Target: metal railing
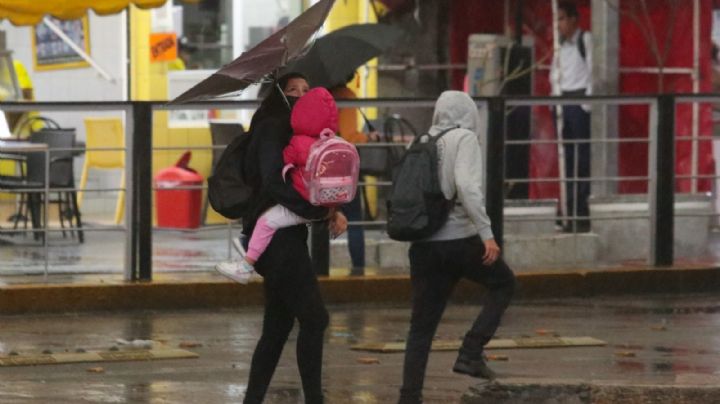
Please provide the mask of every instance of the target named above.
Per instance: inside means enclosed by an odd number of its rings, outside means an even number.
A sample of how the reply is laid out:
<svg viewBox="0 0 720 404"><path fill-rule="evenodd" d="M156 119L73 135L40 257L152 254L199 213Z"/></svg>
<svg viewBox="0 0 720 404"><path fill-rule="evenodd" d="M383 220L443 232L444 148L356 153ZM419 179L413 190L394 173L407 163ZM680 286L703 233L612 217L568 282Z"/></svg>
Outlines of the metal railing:
<svg viewBox="0 0 720 404"><path fill-rule="evenodd" d="M647 142L649 149L648 176L602 176L586 179L594 182L635 180L648 182L649 215L640 215L650 220L650 264L659 266L672 265L674 257L673 250L674 185L676 177L674 168L675 116L675 104L681 102L720 102L720 97L713 95L650 95L646 96L600 96L573 98L539 97L492 97L475 99L487 121L487 132L484 147L486 174L486 205L496 238L502 241L505 197L503 190L507 183L560 182L559 178L506 178L504 159L507 147L536 144L558 144L558 140L506 140L506 118L508 107L586 104L595 105L648 105L650 109L648 138L589 140L588 143L604 143ZM100 102L86 103L74 102L0 103L0 110L9 112L44 111L119 111L125 114L125 145L126 200L124 225L104 228L88 228L83 231L125 231L125 247L124 276L129 281L146 281L152 279L152 152L152 124L154 111L226 109L254 109L259 105L259 101L207 102L178 105L139 101L135 102ZM340 100L338 106L385 108L434 108L435 99L358 99L350 101ZM326 234L313 232L315 241L313 251L315 256L322 255L320 262L327 263L329 248ZM382 221L358 221L350 224L366 226L382 226ZM694 172L690 177L681 175L677 178L718 178L713 175L700 175ZM47 205L42 233L63 231L47 228ZM391 185L390 181L381 181L366 185L386 187ZM397 147L396 143L389 143L362 147ZM46 255L45 273L47 274L47 236L43 243ZM113 190L118 188L84 189L84 191ZM44 191L48 203L49 185L47 181ZM566 215L558 219L576 219L576 215ZM154 150L174 150L176 147L162 147ZM705 141L709 139L692 137L691 141ZM234 227L228 226L228 235ZM213 147L197 147L208 150ZM187 187L197 189L204 187Z"/></svg>

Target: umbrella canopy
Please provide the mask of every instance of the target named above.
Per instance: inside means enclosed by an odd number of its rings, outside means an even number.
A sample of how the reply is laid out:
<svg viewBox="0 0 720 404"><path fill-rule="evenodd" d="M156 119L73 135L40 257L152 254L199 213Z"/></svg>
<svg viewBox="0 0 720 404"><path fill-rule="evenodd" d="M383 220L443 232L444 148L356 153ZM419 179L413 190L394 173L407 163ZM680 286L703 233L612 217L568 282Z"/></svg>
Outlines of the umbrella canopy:
<svg viewBox="0 0 720 404"><path fill-rule="evenodd" d="M265 77L295 58L301 55L312 35L321 27L333 5L335 0L321 0L291 22L285 27L264 40L250 50L244 53L239 57L173 100L171 103L182 103L201 98L207 98L241 90Z"/></svg>
<svg viewBox="0 0 720 404"><path fill-rule="evenodd" d="M0 5L0 20L7 19L14 25L36 25L48 14L58 19L69 20L81 18L86 14L88 9L93 9L97 15L104 15L118 13L132 3L141 8L153 8L162 6L167 0L43 0L1 0Z"/></svg>
<svg viewBox="0 0 720 404"><path fill-rule="evenodd" d="M394 45L403 34L402 30L388 25L380 24L357 24L344 27L317 39L307 54L283 69L284 72L295 71L302 73L307 76L312 86L332 87L332 86L345 83L347 78L358 68L371 59L378 56Z"/></svg>

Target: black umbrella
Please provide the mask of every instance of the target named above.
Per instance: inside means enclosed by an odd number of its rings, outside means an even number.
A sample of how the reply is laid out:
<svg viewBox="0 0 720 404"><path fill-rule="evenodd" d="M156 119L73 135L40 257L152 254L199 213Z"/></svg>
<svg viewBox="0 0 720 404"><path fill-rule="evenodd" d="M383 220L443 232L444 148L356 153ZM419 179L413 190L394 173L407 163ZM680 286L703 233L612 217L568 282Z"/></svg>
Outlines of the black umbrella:
<svg viewBox="0 0 720 404"><path fill-rule="evenodd" d="M208 98L244 89L253 83L257 82L302 54L309 40L324 22L335 0L321 0L284 27L210 76L174 99L171 103L182 103L201 98Z"/></svg>
<svg viewBox="0 0 720 404"><path fill-rule="evenodd" d="M380 55L393 46L402 35L403 31L397 28L383 24L358 24L345 27L318 38L307 53L285 67L282 72L300 72L307 76L312 86L332 87L332 86L345 83L347 78L358 68L371 59Z"/></svg>

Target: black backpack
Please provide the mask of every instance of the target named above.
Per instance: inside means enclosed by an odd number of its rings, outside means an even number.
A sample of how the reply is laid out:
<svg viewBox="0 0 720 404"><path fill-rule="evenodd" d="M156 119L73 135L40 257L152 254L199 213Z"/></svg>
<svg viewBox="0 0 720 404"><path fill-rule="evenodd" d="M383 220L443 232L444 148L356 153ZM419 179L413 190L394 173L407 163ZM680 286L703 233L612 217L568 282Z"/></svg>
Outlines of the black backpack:
<svg viewBox="0 0 720 404"><path fill-rule="evenodd" d="M416 241L424 239L432 235L444 225L455 201L446 199L441 188L439 175L437 141L448 132L457 128L450 128L435 136L424 134L415 139L396 167L393 176L393 183L387 203L388 212L387 231L390 238L400 241Z"/></svg>
<svg viewBox="0 0 720 404"><path fill-rule="evenodd" d="M235 137L222 153L211 175L208 179L208 200L213 209L226 218L235 219L241 218L248 210L254 191L253 187L249 184L243 167L247 150L251 140L251 132L243 133Z"/></svg>

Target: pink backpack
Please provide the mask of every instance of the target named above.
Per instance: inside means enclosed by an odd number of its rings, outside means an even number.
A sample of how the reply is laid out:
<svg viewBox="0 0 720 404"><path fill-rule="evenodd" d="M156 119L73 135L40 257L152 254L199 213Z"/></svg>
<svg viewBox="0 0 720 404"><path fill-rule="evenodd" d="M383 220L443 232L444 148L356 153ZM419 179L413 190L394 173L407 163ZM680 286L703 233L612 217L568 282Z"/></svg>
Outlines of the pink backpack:
<svg viewBox="0 0 720 404"><path fill-rule="evenodd" d="M321 132L319 139L311 146L305 169L305 184L309 194L309 201L314 205L332 207L348 203L354 199L356 193L359 171L359 156L356 148L348 142L335 136L331 129L326 129Z"/></svg>

